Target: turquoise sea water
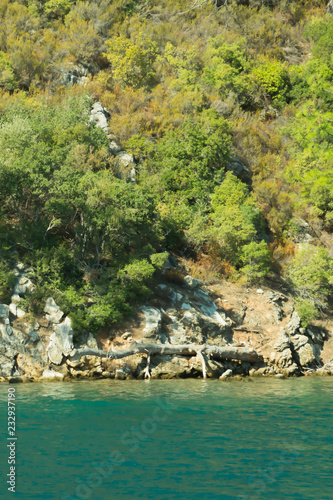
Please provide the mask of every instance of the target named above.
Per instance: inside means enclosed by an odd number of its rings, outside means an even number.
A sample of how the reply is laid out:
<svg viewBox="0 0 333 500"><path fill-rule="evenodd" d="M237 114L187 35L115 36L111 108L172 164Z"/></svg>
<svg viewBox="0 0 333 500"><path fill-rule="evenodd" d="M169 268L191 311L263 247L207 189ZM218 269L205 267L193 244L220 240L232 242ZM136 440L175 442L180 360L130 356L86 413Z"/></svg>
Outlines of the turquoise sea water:
<svg viewBox="0 0 333 500"><path fill-rule="evenodd" d="M36 499L81 499L110 500L148 499L165 500L184 499L189 500L204 499L333 500L333 378L304 378L295 380L265 380L223 383L217 380L107 381L88 381L65 383L40 383L15 385L17 414L17 481L15 494L8 492L5 477L8 471L6 441L7 436L6 413L8 384L0 384L1 460L2 482L0 489L1 498Z"/></svg>

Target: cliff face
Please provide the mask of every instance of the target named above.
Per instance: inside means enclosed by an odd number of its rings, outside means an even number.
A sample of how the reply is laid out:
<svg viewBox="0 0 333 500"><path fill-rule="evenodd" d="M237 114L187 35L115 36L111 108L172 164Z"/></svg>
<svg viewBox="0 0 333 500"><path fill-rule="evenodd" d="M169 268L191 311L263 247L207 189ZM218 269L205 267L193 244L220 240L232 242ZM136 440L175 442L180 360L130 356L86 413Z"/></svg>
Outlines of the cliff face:
<svg viewBox="0 0 333 500"><path fill-rule="evenodd" d="M188 275L172 283L166 279L156 286L154 298L139 308L133 318L121 327L110 332L100 334L96 339L89 333L82 334L78 341L74 341L71 320L66 317L51 297L45 301L44 315L32 319L20 306L21 299L33 286L24 267L20 265L16 269L17 279L11 304L0 304L0 375L2 381L57 380L92 377L117 378L142 378L148 375L153 378L201 377L205 368L208 377L253 376L293 376L311 373L320 374L331 374L333 370L333 348L332 321L327 319L307 328L302 327L291 297L286 294L269 288L249 289L225 282L207 287ZM149 356L149 365L147 370L147 355L138 352L118 360L89 355L77 359L73 357L79 348L116 352L121 349L128 349L141 343L163 347L185 345L209 348L215 346L221 349L232 347L248 350L258 354L262 361L217 360L207 356L204 370L201 355L156 354Z"/></svg>

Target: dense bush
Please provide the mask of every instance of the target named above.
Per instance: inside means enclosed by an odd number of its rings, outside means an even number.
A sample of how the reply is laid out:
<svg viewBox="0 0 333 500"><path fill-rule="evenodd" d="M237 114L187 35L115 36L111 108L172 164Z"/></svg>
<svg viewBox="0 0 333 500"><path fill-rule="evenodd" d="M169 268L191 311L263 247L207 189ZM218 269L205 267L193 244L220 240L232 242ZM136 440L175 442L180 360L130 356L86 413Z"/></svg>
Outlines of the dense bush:
<svg viewBox="0 0 333 500"><path fill-rule="evenodd" d="M3 301L10 291L13 262L19 258L31 265L36 288L25 305L33 312L40 312L45 295L53 295L71 317L77 329L97 330L111 325L132 312L132 303L150 295L153 281L166 260L161 248L185 254L198 262L208 262L212 280L222 275L253 283L263 280L271 271L271 247L281 256L272 268L285 270L297 297L297 307L305 324L327 305L331 291L332 264L325 250L315 246L302 248L290 263L290 248L296 249L291 228L300 220L314 232L333 232L333 151L332 144L333 100L332 17L324 14L326 1L210 1L194 3L189 0L90 1L54 0L0 0L0 238L0 293ZM88 119L94 98L100 100L110 112L109 127L115 139L136 158L136 183L126 181L109 150L109 138ZM66 87L65 83L88 74L82 85Z"/></svg>

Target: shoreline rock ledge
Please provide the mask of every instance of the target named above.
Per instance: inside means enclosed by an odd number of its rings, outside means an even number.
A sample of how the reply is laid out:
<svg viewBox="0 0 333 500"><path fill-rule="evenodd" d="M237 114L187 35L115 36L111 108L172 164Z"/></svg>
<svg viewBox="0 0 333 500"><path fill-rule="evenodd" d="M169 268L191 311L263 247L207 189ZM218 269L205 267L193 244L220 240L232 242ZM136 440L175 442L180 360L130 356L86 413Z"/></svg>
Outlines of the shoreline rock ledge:
<svg viewBox="0 0 333 500"><path fill-rule="evenodd" d="M333 338L330 332L319 325L303 328L299 317L293 306L292 298L270 289L260 289L260 297L257 290L234 289L226 283L215 286L207 287L191 276L185 276L182 282L172 283L164 280L156 286L154 298L138 309L135 315L116 331L96 336L84 331L78 338L74 334L70 318L63 313L52 297L45 299L44 315L32 319L20 306L21 298L32 290L34 286L29 277L29 270L19 263L16 268L17 281L14 287L10 304L0 304L0 381L6 382L51 381L63 381L88 378L140 379L147 378L219 378L222 382L249 376L284 377L308 375L333 375Z"/></svg>

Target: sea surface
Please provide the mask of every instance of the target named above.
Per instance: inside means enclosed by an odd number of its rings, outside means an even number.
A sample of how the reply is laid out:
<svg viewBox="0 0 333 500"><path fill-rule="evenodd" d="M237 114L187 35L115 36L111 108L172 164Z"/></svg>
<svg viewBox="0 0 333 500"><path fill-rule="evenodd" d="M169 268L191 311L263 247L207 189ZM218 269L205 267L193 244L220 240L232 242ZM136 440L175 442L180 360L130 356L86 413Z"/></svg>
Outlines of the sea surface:
<svg viewBox="0 0 333 500"><path fill-rule="evenodd" d="M300 379L239 381L197 380L123 381L106 380L60 383L0 384L1 473L0 497L20 499L167 500L186 499L253 500L257 499L278 500L333 500L333 378L306 378ZM16 494L9 492L6 485L7 463L7 392L9 387L16 387Z"/></svg>

